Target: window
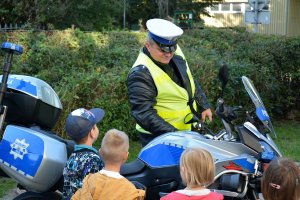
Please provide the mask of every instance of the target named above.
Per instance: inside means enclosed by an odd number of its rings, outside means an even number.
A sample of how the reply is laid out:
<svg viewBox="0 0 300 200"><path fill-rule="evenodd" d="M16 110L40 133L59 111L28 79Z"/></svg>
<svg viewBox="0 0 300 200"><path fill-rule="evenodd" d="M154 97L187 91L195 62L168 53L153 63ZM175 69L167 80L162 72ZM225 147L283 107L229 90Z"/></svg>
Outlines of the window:
<svg viewBox="0 0 300 200"><path fill-rule="evenodd" d="M245 3L221 3L223 4L219 4L213 5L214 6L208 8L207 10L212 13L240 13L244 11Z"/></svg>
<svg viewBox="0 0 300 200"><path fill-rule="evenodd" d="M221 11L230 11L230 4L226 3L227 4L221 4Z"/></svg>
<svg viewBox="0 0 300 200"><path fill-rule="evenodd" d="M219 11L219 3L218 5L214 5L211 7L210 8L211 11Z"/></svg>
<svg viewBox="0 0 300 200"><path fill-rule="evenodd" d="M232 3L232 11L239 12L243 11L242 10L242 8L241 4L237 3Z"/></svg>
<svg viewBox="0 0 300 200"><path fill-rule="evenodd" d="M253 10L249 4L247 3L241 3L231 2L233 3L228 3L216 4L210 7L206 8L208 12L213 13L244 13L246 9L247 10ZM262 10L270 10L270 5L268 4L265 6L264 6Z"/></svg>

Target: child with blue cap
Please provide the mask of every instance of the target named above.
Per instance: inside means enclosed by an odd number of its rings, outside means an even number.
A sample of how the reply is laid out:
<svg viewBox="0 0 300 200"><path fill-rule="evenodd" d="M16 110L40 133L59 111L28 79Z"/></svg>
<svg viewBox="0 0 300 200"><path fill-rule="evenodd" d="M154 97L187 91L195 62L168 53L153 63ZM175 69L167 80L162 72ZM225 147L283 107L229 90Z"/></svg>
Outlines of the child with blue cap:
<svg viewBox="0 0 300 200"><path fill-rule="evenodd" d="M90 110L84 108L80 108L71 112L66 119L66 123L65 128L67 133L70 138L76 142L73 153L70 156L63 171L64 180L63 193L63 199L71 199L72 195L80 188L82 187L82 182L85 176L90 173L94 173L100 171L104 166L102 159L99 155L98 151L92 146L97 139L99 135L99 130L96 124L102 120L105 114L104 110L98 108L94 108Z"/></svg>
<svg viewBox="0 0 300 200"><path fill-rule="evenodd" d="M191 123L185 123L190 121L193 115L197 114L203 121L207 118L212 122L212 114L209 103L198 82L194 80L185 57L177 43L178 38L183 34L183 30L172 22L162 19L155 18L147 21L146 25L148 29L148 36L145 45L141 50L129 73L127 80L129 102L131 106L131 113L136 122L136 129L139 133L141 144L145 145L156 137L164 133L169 132L188 130L192 129Z"/></svg>

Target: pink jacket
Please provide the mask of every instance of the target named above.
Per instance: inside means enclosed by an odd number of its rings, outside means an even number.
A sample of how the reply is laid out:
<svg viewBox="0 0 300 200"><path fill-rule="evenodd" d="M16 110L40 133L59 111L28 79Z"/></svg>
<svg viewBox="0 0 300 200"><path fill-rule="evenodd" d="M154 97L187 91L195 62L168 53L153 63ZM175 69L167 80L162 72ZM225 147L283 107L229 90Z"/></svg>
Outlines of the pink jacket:
<svg viewBox="0 0 300 200"><path fill-rule="evenodd" d="M210 192L210 193L206 195L192 196L188 196L184 194L179 193L175 191L176 192L171 192L171 193L161 198L160 200L223 200L224 198L222 194L219 194L215 192Z"/></svg>

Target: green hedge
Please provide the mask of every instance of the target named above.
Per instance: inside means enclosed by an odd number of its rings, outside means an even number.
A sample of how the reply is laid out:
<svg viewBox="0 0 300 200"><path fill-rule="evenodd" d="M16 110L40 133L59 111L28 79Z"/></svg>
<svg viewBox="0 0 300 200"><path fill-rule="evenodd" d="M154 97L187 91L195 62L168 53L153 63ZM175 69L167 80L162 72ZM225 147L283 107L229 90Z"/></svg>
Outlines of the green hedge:
<svg viewBox="0 0 300 200"><path fill-rule="evenodd" d="M68 113L75 108L82 107L90 108L99 106L106 110L106 116L103 123L99 125L100 131L103 132L113 127L127 132L132 138L136 138L134 130L134 121L130 114L130 108L128 103L126 81L127 74L146 38L146 33L122 31L102 32L85 32L70 29L64 31L42 32L13 32L2 35L1 40L17 43L24 47L24 54L14 57L12 73L31 75L46 81L55 89L63 104L63 112L54 130L65 138L64 125L65 119ZM228 66L230 71L230 80L225 92L225 99L227 103L249 107L253 104L245 92L240 77L245 75L252 79L264 102L271 115L278 118L285 118L290 117L291 113L299 113L300 107L300 50L300 37L294 38L289 38L281 36L268 36L256 35L246 32L242 29L221 30L217 29L199 29L195 30L186 30L179 43L197 80L198 78L214 109L220 90L220 84L217 78L218 69L221 63L225 62ZM1 51L0 60L2 64L5 54Z"/></svg>

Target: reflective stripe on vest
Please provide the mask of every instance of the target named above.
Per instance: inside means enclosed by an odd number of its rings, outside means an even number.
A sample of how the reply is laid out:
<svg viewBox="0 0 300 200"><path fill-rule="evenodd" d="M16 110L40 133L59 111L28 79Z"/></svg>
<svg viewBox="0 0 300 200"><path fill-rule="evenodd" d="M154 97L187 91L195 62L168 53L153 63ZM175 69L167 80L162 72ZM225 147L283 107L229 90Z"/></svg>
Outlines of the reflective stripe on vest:
<svg viewBox="0 0 300 200"><path fill-rule="evenodd" d="M153 107L156 109L159 116L179 130L191 130L191 124L185 124L184 121L186 116L191 113L191 109L187 103L189 99L187 91L183 88L179 86L160 68L147 56L141 51L133 67L140 65L146 66L150 73L153 79L157 89L158 94L156 98L157 104ZM187 63L187 72L191 85L192 93L194 97L195 87L194 81ZM185 58L181 51L182 50L178 47L175 54L181 56L185 61ZM136 129L140 132L149 133L142 128L136 123ZM194 107L196 110L196 104L194 101Z"/></svg>

